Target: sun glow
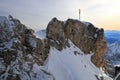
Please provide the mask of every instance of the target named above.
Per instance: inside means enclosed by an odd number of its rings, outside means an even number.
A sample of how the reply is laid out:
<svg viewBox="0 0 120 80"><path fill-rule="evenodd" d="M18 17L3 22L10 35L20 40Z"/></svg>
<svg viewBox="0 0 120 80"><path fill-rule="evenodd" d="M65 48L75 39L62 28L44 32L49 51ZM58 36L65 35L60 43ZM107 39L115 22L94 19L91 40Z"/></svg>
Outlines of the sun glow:
<svg viewBox="0 0 120 80"><path fill-rule="evenodd" d="M11 2L8 1L10 0L1 0L0 3L0 15L5 15L5 16L10 14L14 16L15 17L19 18L25 25L29 26L34 29L46 28L48 23L51 19L51 18L56 17L61 20L65 20L69 18L78 19L79 19L79 16L78 12L79 8L81 9L81 13L80 20L84 21L88 21L92 23L96 26L102 28L103 28L106 30L120 30L120 0L29 0L29 2L24 0L18 0L20 1L15 0L11 0Z"/></svg>

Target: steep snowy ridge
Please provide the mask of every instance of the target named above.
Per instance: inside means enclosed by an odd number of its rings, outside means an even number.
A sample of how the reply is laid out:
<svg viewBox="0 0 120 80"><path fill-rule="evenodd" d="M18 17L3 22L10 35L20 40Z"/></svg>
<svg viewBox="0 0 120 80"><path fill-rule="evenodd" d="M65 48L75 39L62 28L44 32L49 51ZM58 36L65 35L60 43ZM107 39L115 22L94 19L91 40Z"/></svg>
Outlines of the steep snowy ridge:
<svg viewBox="0 0 120 80"><path fill-rule="evenodd" d="M70 47L65 48L61 51L58 51L56 48L52 47L50 49L49 58L48 56L46 67L47 65L48 70L53 74L56 80L99 80L97 79L102 80L103 77L103 80L113 80L107 76L98 68L91 62L91 56L92 54L85 55L82 51L78 48L70 41L69 40L70 46Z"/></svg>

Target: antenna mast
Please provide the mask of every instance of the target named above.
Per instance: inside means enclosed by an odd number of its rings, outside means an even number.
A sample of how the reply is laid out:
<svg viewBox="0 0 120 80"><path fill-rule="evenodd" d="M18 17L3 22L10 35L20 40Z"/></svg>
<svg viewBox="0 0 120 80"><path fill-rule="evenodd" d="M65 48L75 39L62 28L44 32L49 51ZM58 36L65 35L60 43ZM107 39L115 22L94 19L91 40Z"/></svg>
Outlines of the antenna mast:
<svg viewBox="0 0 120 80"><path fill-rule="evenodd" d="M81 10L79 8L79 21L80 19Z"/></svg>

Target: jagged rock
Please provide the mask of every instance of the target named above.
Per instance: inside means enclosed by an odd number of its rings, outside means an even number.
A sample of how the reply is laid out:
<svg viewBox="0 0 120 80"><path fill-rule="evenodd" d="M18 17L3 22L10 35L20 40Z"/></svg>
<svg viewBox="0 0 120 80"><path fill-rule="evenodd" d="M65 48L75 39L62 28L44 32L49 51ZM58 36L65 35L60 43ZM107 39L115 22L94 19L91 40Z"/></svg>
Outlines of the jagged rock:
<svg viewBox="0 0 120 80"><path fill-rule="evenodd" d="M34 34L34 30L30 29L29 29L24 25L17 19L15 19L11 16L9 16L9 18L4 17L0 17L0 80L34 80L49 80L54 79L52 75L45 72L48 72L38 67L43 65L47 57L49 52L49 47L47 47L48 49L44 48L47 46L46 45L45 41L37 38L36 37Z"/></svg>
<svg viewBox="0 0 120 80"><path fill-rule="evenodd" d="M6 17L1 17L1 19L0 19L0 43L9 41L13 35L13 31L12 31L12 28L11 25L13 24L8 22L9 22ZM8 27L9 25L10 27ZM8 23L9 23L9 24Z"/></svg>
<svg viewBox="0 0 120 80"><path fill-rule="evenodd" d="M104 66L104 58L105 54L107 51L107 43L104 36L104 30L102 29L100 29L97 34L98 34L98 36L95 43L95 52L92 58L93 63L97 65L98 67L103 66Z"/></svg>
<svg viewBox="0 0 120 80"><path fill-rule="evenodd" d="M33 55L35 60L39 65L43 65L44 63L44 62L48 56L49 51L49 47L46 48L46 45L45 40L36 39L37 43L36 41L36 47L32 50L34 51Z"/></svg>
<svg viewBox="0 0 120 80"><path fill-rule="evenodd" d="M85 25L81 22L77 20L68 19L66 22L65 27L65 32L68 39L69 39L78 47L84 52L87 54L88 53L91 51L93 51L94 47L93 49L94 45L93 45L95 41L94 34L96 29L97 31L97 28L95 28L92 26L87 26Z"/></svg>
<svg viewBox="0 0 120 80"><path fill-rule="evenodd" d="M107 49L106 41L105 40L104 35L104 31L103 29L99 29L95 27L94 26L93 24L86 22L82 22L77 20L69 19L65 22L61 21L60 21L55 18L53 18L48 25L46 34L50 44L50 46L54 46L55 47L59 50L61 50L66 46L70 46L67 44L67 40L69 39L78 47L86 54L91 53L89 52L93 52L94 54L91 59L94 64L98 67L103 67L104 63L104 54L106 53Z"/></svg>
<svg viewBox="0 0 120 80"><path fill-rule="evenodd" d="M46 30L47 30L46 34L47 33L46 35L48 39L48 45L56 47L58 50L61 50L66 46L67 42L66 44L67 40L64 30L64 22L57 20L57 18L53 18L49 23Z"/></svg>

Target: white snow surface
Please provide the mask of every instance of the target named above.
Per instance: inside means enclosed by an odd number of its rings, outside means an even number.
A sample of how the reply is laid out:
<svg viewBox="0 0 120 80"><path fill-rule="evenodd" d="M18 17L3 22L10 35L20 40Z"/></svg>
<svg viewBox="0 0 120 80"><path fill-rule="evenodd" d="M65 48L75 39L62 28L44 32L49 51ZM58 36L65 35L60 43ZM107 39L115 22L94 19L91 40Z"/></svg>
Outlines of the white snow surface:
<svg viewBox="0 0 120 80"><path fill-rule="evenodd" d="M46 65L48 69L49 72L52 73L55 78L55 80L99 80L95 77L98 76L98 78L103 77L104 79L105 80L112 80L111 78L106 75L92 63L90 59L92 54L85 55L82 51L78 48L70 41L69 40L70 46L71 47L68 47L62 50L63 51L58 51L56 48L52 47L50 49L49 57L48 57ZM75 55L74 52L75 52L79 53Z"/></svg>
<svg viewBox="0 0 120 80"><path fill-rule="evenodd" d="M41 30L36 32L35 33L36 37L41 39L45 39L46 37L46 30Z"/></svg>

